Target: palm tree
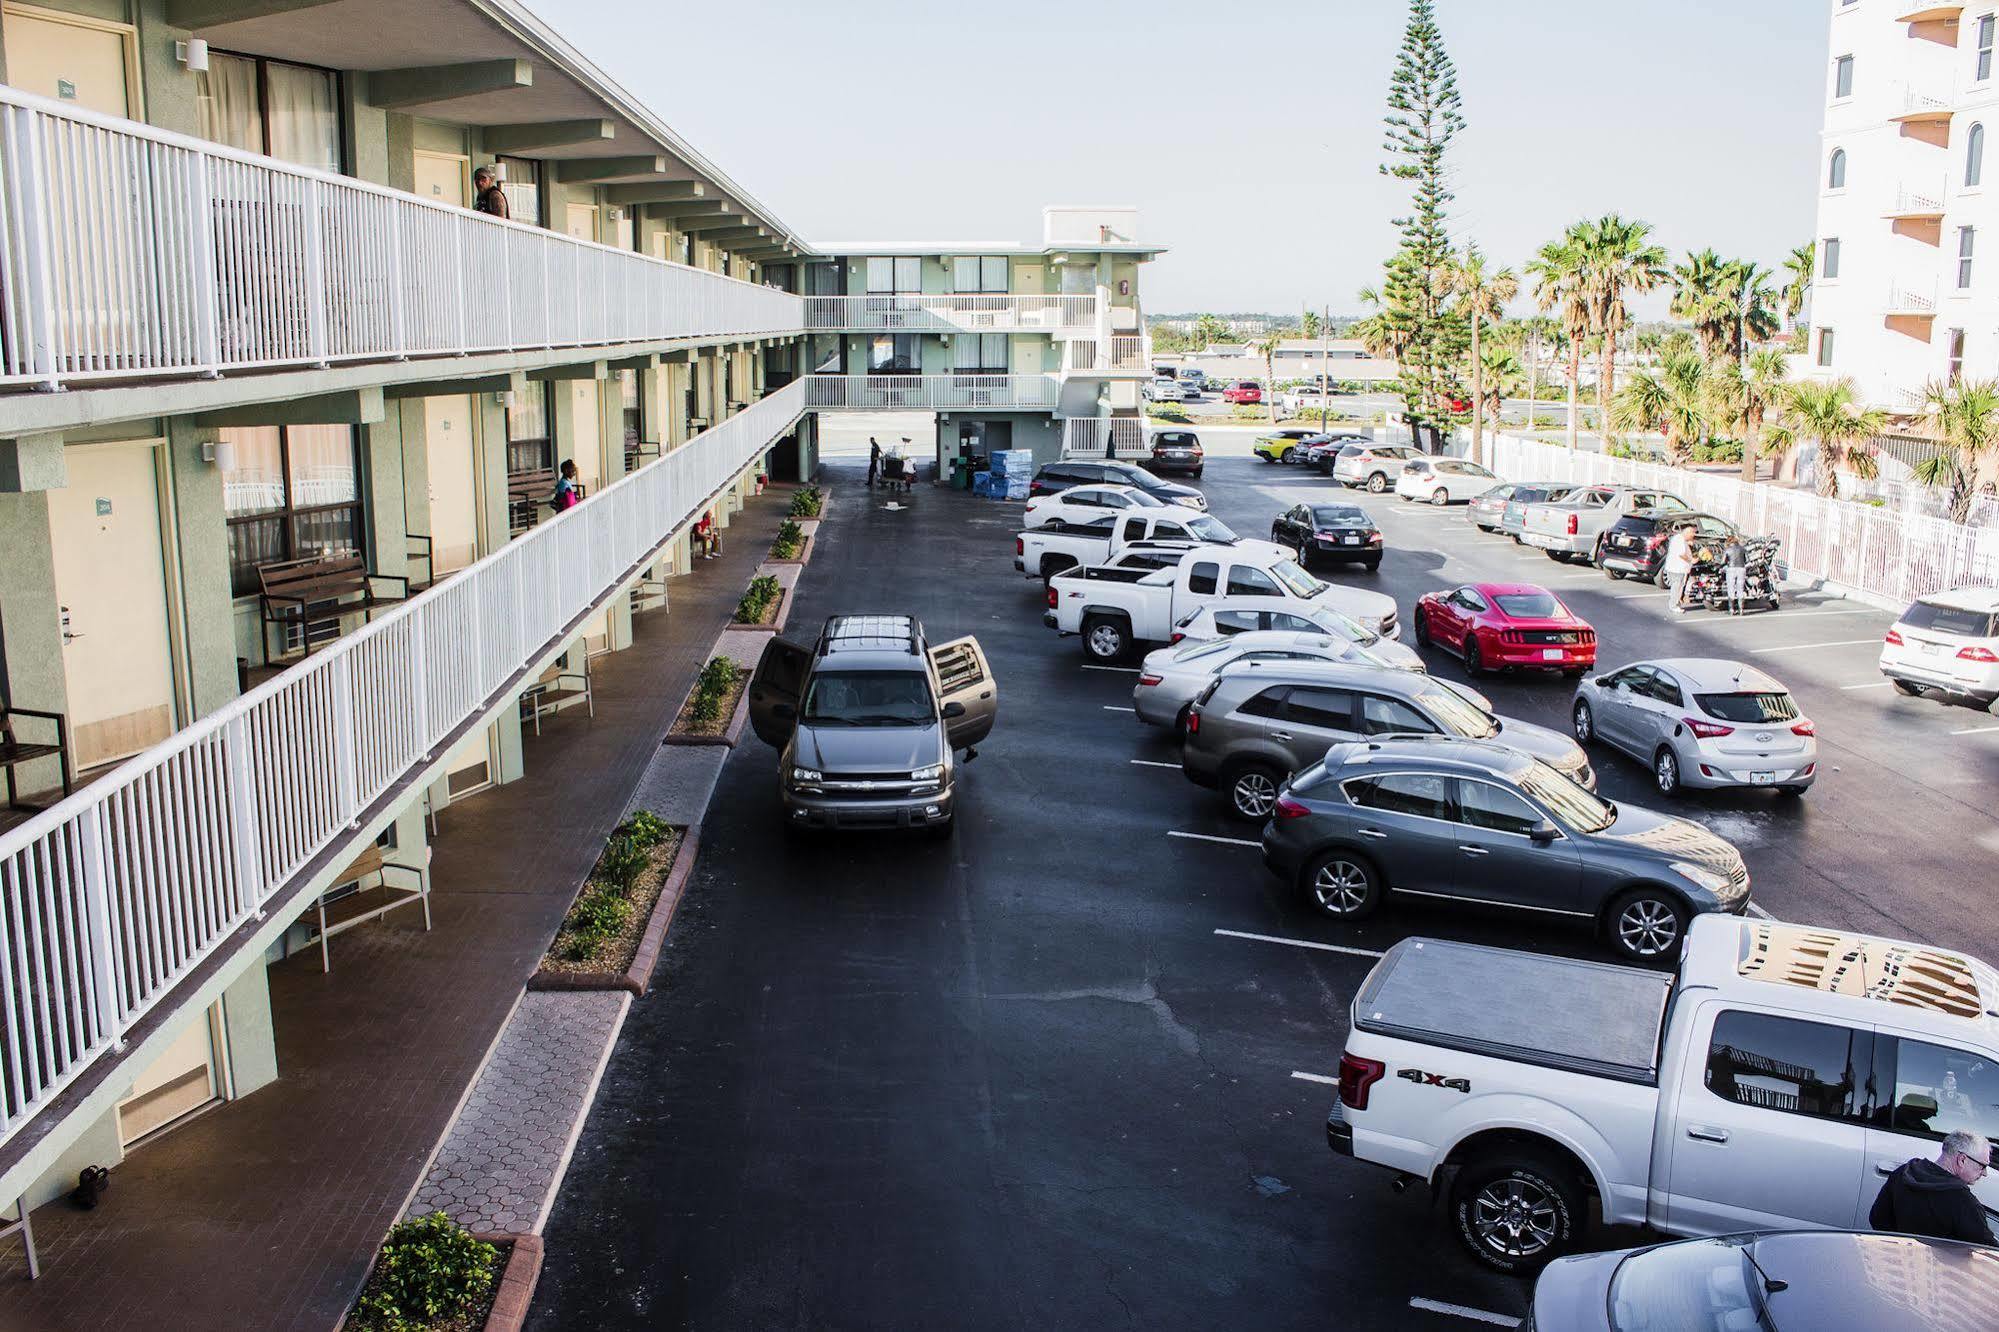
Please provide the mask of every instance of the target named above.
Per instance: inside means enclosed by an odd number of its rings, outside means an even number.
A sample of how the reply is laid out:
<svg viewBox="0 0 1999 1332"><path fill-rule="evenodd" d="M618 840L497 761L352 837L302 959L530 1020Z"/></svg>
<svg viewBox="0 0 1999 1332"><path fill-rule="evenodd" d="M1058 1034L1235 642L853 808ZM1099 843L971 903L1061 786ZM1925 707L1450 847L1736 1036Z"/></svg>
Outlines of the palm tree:
<svg viewBox="0 0 1999 1332"><path fill-rule="evenodd" d="M1374 287L1364 287L1356 294L1360 303L1371 308L1372 312L1356 321L1347 331L1359 341L1372 357L1398 360L1408 341L1406 331L1399 329L1384 309L1381 294Z"/></svg>
<svg viewBox="0 0 1999 1332"><path fill-rule="evenodd" d="M1779 319L1772 307L1773 293L1769 285L1771 273L1751 260L1735 260L1727 266L1730 313L1729 341L1738 362L1746 357L1750 343L1768 341L1779 329Z"/></svg>
<svg viewBox="0 0 1999 1332"><path fill-rule="evenodd" d="M1474 377L1474 422L1489 416L1496 436L1501 423L1501 412L1505 398L1518 391L1523 373L1518 355L1510 347L1489 344L1482 349L1479 367Z"/></svg>
<svg viewBox="0 0 1999 1332"><path fill-rule="evenodd" d="M1684 465L1690 458L1693 444L1705 442L1712 435L1718 407L1714 376L1708 364L1696 355L1684 354L1667 357L1656 371L1638 371L1613 398L1608 417L1609 427L1620 431L1657 431L1665 436L1666 446L1675 464Z"/></svg>
<svg viewBox="0 0 1999 1332"><path fill-rule="evenodd" d="M1276 379L1274 371L1274 359L1285 338L1285 330L1273 326L1262 338L1253 344L1253 350L1266 360L1266 386L1263 399L1271 424L1276 424Z"/></svg>
<svg viewBox="0 0 1999 1332"><path fill-rule="evenodd" d="M1652 225L1611 214L1585 224L1583 248L1586 286L1589 290L1593 330L1602 336L1597 393L1599 430L1607 419L1608 398L1614 388L1614 366L1618 340L1628 322L1625 293L1646 293L1670 279L1665 249L1649 241Z"/></svg>
<svg viewBox="0 0 1999 1332"><path fill-rule="evenodd" d="M1783 265L1789 279L1781 294L1785 319L1794 324L1802 313L1813 282L1816 262L1816 242L1808 242L1795 248L1786 258Z"/></svg>
<svg viewBox="0 0 1999 1332"><path fill-rule="evenodd" d="M1568 347L1567 444L1572 451L1577 445L1577 398L1583 342L1590 329L1591 309L1579 239L1581 224L1571 226L1561 239L1545 244L1527 266L1535 281L1535 296L1541 311L1559 311L1561 331Z"/></svg>
<svg viewBox="0 0 1999 1332"><path fill-rule="evenodd" d="M1789 385L1783 396L1783 412L1769 435L1770 444L1781 449L1801 440L1811 441L1817 447L1816 494L1833 499L1838 496L1838 467L1844 463L1861 479L1870 479L1879 472L1872 454L1864 446L1885 428L1887 414L1879 409L1862 409L1853 380L1843 377L1837 380L1805 380Z"/></svg>
<svg viewBox="0 0 1999 1332"><path fill-rule="evenodd" d="M1939 452L1914 468L1914 478L1926 485L1947 490L1950 520L1961 525L1968 522L1975 493L1975 479L1980 456L1999 446L1999 382L1989 379L1966 379L1955 383L1932 381L1922 389L1926 412L1925 432L1935 440Z"/></svg>
<svg viewBox="0 0 1999 1332"><path fill-rule="evenodd" d="M1732 327L1736 318L1736 306L1728 294L1730 264L1711 248L1688 254L1685 262L1671 270L1676 289L1668 310L1672 315L1694 325L1703 356L1713 357L1732 341Z"/></svg>
<svg viewBox="0 0 1999 1332"><path fill-rule="evenodd" d="M1783 350L1773 347L1763 347L1751 351L1742 363L1739 378L1740 413L1738 418L1743 432L1742 481L1752 483L1756 480L1756 466L1762 450L1762 433L1766 416L1781 396L1788 381L1788 368Z"/></svg>
<svg viewBox="0 0 1999 1332"><path fill-rule="evenodd" d="M1484 392L1481 342L1483 325L1503 318L1505 305L1518 295L1519 277L1510 269L1502 268L1488 273L1485 256L1473 245L1468 245L1462 258L1452 263L1443 273L1442 284L1447 294L1456 298L1458 311L1469 318L1471 330L1470 352L1472 375L1472 463L1482 464L1482 435Z"/></svg>

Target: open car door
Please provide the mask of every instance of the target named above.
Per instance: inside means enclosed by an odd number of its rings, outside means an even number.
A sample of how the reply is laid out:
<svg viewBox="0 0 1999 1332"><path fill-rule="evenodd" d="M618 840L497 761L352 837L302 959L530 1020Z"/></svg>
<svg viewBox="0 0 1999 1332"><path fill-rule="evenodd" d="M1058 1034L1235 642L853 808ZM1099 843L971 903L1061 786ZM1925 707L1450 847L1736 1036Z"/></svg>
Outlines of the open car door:
<svg viewBox="0 0 1999 1332"><path fill-rule="evenodd" d="M940 707L946 712L945 723L950 746L953 750L968 748L985 739L992 729L997 709L997 687L982 651L975 638L967 637L930 648L929 655L938 682ZM962 709L958 715L949 715L954 703Z"/></svg>
<svg viewBox="0 0 1999 1332"><path fill-rule="evenodd" d="M796 724L798 706L812 658L810 650L774 636L764 649L749 686L749 718L751 726L758 738L780 749L788 742Z"/></svg>

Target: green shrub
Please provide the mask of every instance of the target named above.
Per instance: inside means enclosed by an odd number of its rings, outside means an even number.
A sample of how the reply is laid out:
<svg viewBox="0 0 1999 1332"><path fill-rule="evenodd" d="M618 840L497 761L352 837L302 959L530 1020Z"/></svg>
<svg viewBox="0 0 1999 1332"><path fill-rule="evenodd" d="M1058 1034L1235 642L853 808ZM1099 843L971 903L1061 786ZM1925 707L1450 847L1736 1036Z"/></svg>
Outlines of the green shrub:
<svg viewBox="0 0 1999 1332"><path fill-rule="evenodd" d="M765 615L781 596L781 586L775 575L759 575L753 579L740 601L734 616L735 622L741 624L754 624L762 622Z"/></svg>
<svg viewBox="0 0 1999 1332"><path fill-rule="evenodd" d="M1743 441L1726 438L1716 438L1696 445L1692 451L1692 460L1698 463L1738 463L1742 460L1744 449Z"/></svg>
<svg viewBox="0 0 1999 1332"><path fill-rule="evenodd" d="M440 1212L400 1223L390 1231L379 1256L369 1289L347 1325L357 1332L418 1332L435 1322L467 1311L493 1286L500 1252Z"/></svg>
<svg viewBox="0 0 1999 1332"><path fill-rule="evenodd" d="M642 810L632 815L620 830L626 838L648 852L672 835L672 827L654 813Z"/></svg>
<svg viewBox="0 0 1999 1332"><path fill-rule="evenodd" d="M1185 423L1191 420L1190 414L1181 405L1173 403L1149 403L1146 409L1147 415L1153 419L1178 423Z"/></svg>
<svg viewBox="0 0 1999 1332"><path fill-rule="evenodd" d="M587 889L572 906L563 926L564 942L560 952L570 961L586 961L595 956L605 943L614 938L624 929L631 916L632 903L620 892L605 886Z"/></svg>
<svg viewBox="0 0 1999 1332"><path fill-rule="evenodd" d="M730 658L718 656L710 660L698 675L689 709L690 719L704 723L713 723L721 718L723 705L738 679L738 668Z"/></svg>
<svg viewBox="0 0 1999 1332"><path fill-rule="evenodd" d="M794 493L789 512L791 517L802 517L815 518L820 514L822 506L822 497L818 487L807 487Z"/></svg>
<svg viewBox="0 0 1999 1332"><path fill-rule="evenodd" d="M596 881L621 893L628 892L649 863L649 848L622 834L614 834L607 842L591 876Z"/></svg>
<svg viewBox="0 0 1999 1332"><path fill-rule="evenodd" d="M1231 418L1236 420L1267 421L1269 417L1269 408L1264 404L1252 404L1238 403L1232 405L1230 411Z"/></svg>
<svg viewBox="0 0 1999 1332"><path fill-rule="evenodd" d="M803 544L802 530L796 522L787 518L781 525L771 549L772 557L776 559L790 559L795 557Z"/></svg>

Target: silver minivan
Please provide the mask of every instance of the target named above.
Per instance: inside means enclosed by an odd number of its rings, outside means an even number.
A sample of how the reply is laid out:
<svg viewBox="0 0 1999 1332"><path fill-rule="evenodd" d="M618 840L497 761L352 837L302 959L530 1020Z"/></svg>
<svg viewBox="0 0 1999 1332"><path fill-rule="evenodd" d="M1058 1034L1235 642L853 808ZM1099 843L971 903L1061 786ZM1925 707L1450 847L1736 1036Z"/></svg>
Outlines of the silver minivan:
<svg viewBox="0 0 1999 1332"><path fill-rule="evenodd" d="M1269 817L1284 780L1322 759L1332 744L1390 735L1432 735L1490 741L1537 758L1591 790L1596 779L1580 746L1560 732L1490 713L1434 677L1409 672L1339 663L1250 660L1224 667L1188 710L1182 749L1183 774L1197 784L1222 791L1232 816L1257 823Z"/></svg>

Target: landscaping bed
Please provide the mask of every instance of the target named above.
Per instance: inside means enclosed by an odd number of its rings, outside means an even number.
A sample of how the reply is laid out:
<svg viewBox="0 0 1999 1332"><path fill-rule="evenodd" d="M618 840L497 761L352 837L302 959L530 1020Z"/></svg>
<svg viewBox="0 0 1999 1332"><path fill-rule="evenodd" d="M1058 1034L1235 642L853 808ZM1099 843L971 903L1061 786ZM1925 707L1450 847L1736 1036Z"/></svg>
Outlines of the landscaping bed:
<svg viewBox="0 0 1999 1332"><path fill-rule="evenodd" d="M825 495L817 485L803 487L793 493L792 500L788 513L789 518L797 519L818 518L822 516L825 502Z"/></svg>
<svg viewBox="0 0 1999 1332"><path fill-rule="evenodd" d="M749 587L740 600L729 627L733 629L783 629L788 602L786 590L775 575L759 574L751 580Z"/></svg>
<svg viewBox="0 0 1999 1332"><path fill-rule="evenodd" d="M602 989L633 988L631 970L654 921L655 909L675 874L680 854L689 837L686 829L669 825L649 813L639 812L614 831L529 985L530 989ZM639 992L644 988L642 976L635 981Z"/></svg>
<svg viewBox="0 0 1999 1332"><path fill-rule="evenodd" d="M816 532L804 530L799 520L787 518L781 525L776 538L771 546L767 563L774 564L802 564L808 563ZM818 521L807 519L813 524L815 530Z"/></svg>
<svg viewBox="0 0 1999 1332"><path fill-rule="evenodd" d="M707 663L698 676L664 740L666 744L716 744L733 746L742 728L745 712L747 687L752 671L724 655L717 655Z"/></svg>
<svg viewBox="0 0 1999 1332"><path fill-rule="evenodd" d="M356 1304L342 1323L346 1332L476 1332L486 1327L516 1246L511 1236L477 1237L439 1211L394 1226L382 1245ZM508 1325L519 1327L518 1316Z"/></svg>

